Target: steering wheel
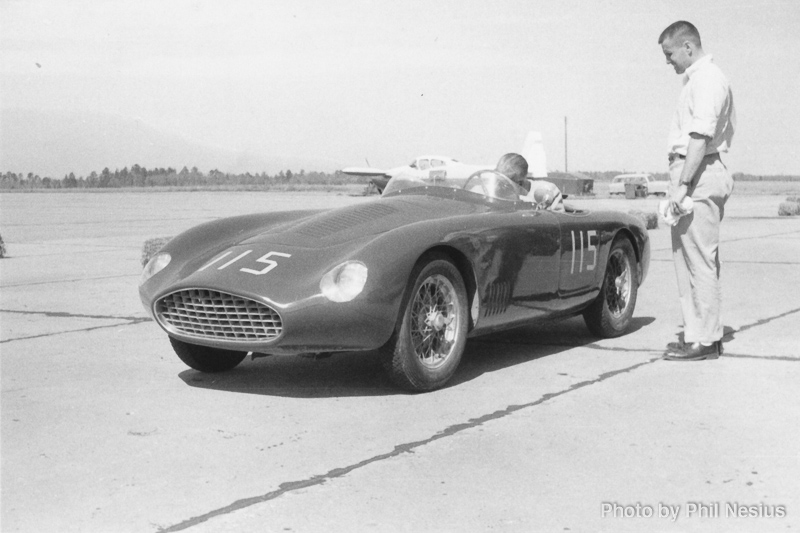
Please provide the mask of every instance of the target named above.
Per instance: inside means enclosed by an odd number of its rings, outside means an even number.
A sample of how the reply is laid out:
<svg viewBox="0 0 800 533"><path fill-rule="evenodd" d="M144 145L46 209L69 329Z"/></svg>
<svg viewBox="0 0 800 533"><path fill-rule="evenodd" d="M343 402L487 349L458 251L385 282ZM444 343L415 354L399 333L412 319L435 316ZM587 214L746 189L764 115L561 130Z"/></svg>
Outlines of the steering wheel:
<svg viewBox="0 0 800 533"><path fill-rule="evenodd" d="M485 169L473 172L462 187L466 190L487 196L487 197L513 201L519 201L519 188L514 182L504 175L496 170Z"/></svg>

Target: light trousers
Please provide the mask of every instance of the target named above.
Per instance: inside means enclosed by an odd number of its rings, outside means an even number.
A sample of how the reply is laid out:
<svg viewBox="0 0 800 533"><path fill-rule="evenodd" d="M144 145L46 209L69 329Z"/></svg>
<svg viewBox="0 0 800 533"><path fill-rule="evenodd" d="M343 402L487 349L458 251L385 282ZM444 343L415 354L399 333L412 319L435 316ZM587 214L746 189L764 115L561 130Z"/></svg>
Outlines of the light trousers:
<svg viewBox="0 0 800 533"><path fill-rule="evenodd" d="M721 304L720 263L719 252L720 224L724 216L724 206L734 187L733 179L719 157L706 157L698 170L698 176L687 192L694 202L693 212L680 218L677 224L672 227L672 248L684 325L684 342L689 343L699 342L710 343L720 340L724 334L721 316ZM673 190L678 184L685 161L677 158L670 166L670 185Z"/></svg>

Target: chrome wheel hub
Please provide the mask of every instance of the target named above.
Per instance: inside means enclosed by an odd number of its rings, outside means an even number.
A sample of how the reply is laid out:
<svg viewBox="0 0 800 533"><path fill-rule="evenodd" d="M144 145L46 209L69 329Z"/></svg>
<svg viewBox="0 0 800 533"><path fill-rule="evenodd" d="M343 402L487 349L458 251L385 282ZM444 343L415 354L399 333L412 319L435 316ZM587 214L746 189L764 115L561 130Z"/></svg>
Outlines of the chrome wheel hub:
<svg viewBox="0 0 800 533"><path fill-rule="evenodd" d="M435 368L443 365L453 352L460 318L458 314L458 296L452 283L445 277L440 275L434 275L424 280L414 297L411 310L411 336L415 352L422 364L430 368Z"/></svg>
<svg viewBox="0 0 800 533"><path fill-rule="evenodd" d="M606 290L605 297L607 305L612 314L618 316L624 313L629 304L632 287L631 265L629 259L625 253L620 250L615 250L609 259L608 269L606 273Z"/></svg>

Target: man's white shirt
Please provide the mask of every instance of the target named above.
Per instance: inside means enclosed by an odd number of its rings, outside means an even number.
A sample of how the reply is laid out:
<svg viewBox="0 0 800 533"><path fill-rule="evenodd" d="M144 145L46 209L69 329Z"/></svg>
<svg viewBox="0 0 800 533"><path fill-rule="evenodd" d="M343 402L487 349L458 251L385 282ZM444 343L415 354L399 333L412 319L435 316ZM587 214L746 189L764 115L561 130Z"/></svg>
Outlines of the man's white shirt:
<svg viewBox="0 0 800 533"><path fill-rule="evenodd" d="M729 81L713 61L712 56L708 53L685 70L684 83L679 99L678 105L671 124L668 145L668 152L686 155L691 132L711 138L705 153L727 152L732 140L736 123L736 116L732 93Z"/></svg>

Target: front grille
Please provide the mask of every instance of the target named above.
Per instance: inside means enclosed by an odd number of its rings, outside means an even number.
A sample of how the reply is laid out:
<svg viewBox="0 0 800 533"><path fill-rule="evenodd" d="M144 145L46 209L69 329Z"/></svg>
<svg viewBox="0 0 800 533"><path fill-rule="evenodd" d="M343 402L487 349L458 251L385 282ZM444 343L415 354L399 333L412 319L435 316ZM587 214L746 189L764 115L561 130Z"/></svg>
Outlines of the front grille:
<svg viewBox="0 0 800 533"><path fill-rule="evenodd" d="M156 305L156 316L166 329L178 333L196 337L245 341L265 341L277 338L282 333L282 322L277 312L269 306L256 301L218 291L203 289L188 289L172 293L159 299Z"/></svg>

